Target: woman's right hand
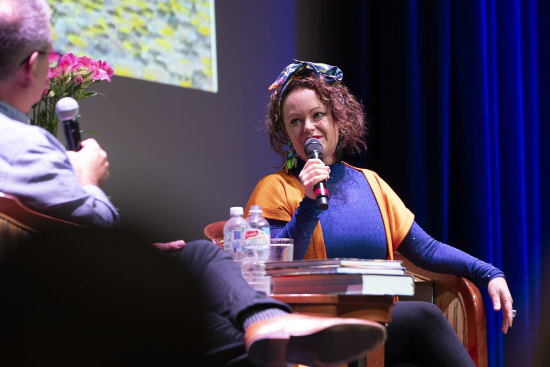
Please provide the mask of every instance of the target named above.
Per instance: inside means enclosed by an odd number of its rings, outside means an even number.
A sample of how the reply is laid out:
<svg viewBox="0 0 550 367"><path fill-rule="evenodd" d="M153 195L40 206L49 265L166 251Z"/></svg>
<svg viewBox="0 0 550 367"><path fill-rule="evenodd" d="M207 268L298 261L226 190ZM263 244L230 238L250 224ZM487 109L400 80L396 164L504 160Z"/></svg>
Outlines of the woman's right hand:
<svg viewBox="0 0 550 367"><path fill-rule="evenodd" d="M314 191L314 187L317 183L328 179L330 175L330 167L326 165L319 159L309 159L302 170L299 175L299 179L305 190L305 195L311 199L315 200L316 196Z"/></svg>

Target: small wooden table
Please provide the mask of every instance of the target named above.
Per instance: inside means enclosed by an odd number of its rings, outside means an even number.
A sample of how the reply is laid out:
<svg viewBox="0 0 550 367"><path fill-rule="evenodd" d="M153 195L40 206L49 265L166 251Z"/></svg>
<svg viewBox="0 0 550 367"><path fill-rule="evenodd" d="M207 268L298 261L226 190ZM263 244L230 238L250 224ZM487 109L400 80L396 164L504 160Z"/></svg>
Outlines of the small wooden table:
<svg viewBox="0 0 550 367"><path fill-rule="evenodd" d="M321 294L273 294L272 297L291 306L294 311L305 314L319 316L341 317L362 319L379 322L385 324L391 322L391 308L395 303L394 297L390 296L341 295ZM368 367L384 367L384 347L383 345L368 355L365 362Z"/></svg>

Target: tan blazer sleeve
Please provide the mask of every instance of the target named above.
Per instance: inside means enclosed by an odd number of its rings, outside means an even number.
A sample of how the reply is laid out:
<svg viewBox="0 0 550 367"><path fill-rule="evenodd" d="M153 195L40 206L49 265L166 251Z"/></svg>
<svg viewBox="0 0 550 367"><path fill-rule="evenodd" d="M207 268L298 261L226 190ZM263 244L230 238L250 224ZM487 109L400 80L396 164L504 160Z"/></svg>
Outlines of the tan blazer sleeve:
<svg viewBox="0 0 550 367"><path fill-rule="evenodd" d="M261 205L263 212L263 216L270 219L285 221L289 222L304 195L303 189L300 184L294 185L288 181L296 180L295 177L285 174L284 171L269 175L261 179L256 186L249 199L245 211L247 216L251 205Z"/></svg>
<svg viewBox="0 0 550 367"><path fill-rule="evenodd" d="M287 174L284 170L280 171L262 178L256 186L248 201L245 211L246 216L251 205L261 205L263 212L265 218L289 222L294 215L305 194L303 187L295 176ZM326 255L320 222L318 222L305 255L304 259L326 259Z"/></svg>

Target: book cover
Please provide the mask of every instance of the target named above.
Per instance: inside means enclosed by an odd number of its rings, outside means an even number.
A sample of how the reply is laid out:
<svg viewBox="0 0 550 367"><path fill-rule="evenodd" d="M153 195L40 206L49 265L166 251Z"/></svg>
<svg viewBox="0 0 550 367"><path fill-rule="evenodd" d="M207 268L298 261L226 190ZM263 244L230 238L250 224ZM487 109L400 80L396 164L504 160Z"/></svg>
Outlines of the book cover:
<svg viewBox="0 0 550 367"><path fill-rule="evenodd" d="M341 258L335 258L331 259L326 259L322 260L318 259L313 259L289 261L266 262L266 269L281 268L288 268L292 267L299 268L314 266L323 266L334 265L350 267L366 266L373 267L402 267L403 265L402 261L398 260L365 259Z"/></svg>
<svg viewBox="0 0 550 367"><path fill-rule="evenodd" d="M318 293L323 294L327 293L334 294L351 294L374 295L409 296L414 295L415 288L413 276L407 275L369 274L298 274L296 275L284 275L272 277L274 294L314 294Z"/></svg>
<svg viewBox="0 0 550 367"><path fill-rule="evenodd" d="M406 270L403 266L397 267L360 266L352 266L330 265L323 265L321 266L293 267L286 267L266 268L267 275L275 276L278 275L303 274L384 274L401 275L406 274Z"/></svg>

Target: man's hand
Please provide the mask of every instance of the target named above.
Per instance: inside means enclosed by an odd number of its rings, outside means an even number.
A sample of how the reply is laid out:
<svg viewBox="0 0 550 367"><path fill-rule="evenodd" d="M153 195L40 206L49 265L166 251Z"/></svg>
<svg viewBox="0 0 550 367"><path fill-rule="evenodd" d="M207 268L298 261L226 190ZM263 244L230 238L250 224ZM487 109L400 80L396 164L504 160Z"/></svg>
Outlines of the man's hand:
<svg viewBox="0 0 550 367"><path fill-rule="evenodd" d="M498 277L491 280L488 285L488 291L489 295L492 300L494 310L498 311L502 308L503 319L502 330L505 335L510 327L512 327L513 321L513 306L512 308L513 300L511 294L508 288L506 280L502 277Z"/></svg>
<svg viewBox="0 0 550 367"><path fill-rule="evenodd" d="M177 241L173 241L164 243L153 243L153 245L163 252L169 252L178 250L182 249L185 245L185 241L181 240L175 240Z"/></svg>
<svg viewBox="0 0 550 367"><path fill-rule="evenodd" d="M79 152L67 151L67 154L75 171L77 177L82 185L91 184L97 186L101 186L107 179L109 175L109 163L107 160L107 154L99 145L95 139L88 139L81 142L82 148Z"/></svg>

